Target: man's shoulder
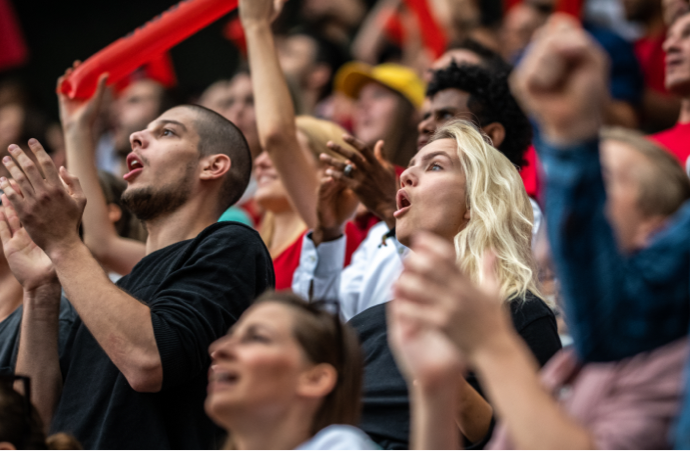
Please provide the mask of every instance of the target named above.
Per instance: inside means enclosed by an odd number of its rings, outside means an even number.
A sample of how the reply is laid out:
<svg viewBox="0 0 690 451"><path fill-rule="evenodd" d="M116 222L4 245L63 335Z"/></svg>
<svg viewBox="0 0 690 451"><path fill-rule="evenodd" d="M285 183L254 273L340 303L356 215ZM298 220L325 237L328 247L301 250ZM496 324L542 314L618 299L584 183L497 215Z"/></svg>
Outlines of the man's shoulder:
<svg viewBox="0 0 690 451"><path fill-rule="evenodd" d="M258 232L254 229L245 224L234 221L225 221L221 222L217 222L205 228L193 241L198 242L208 240L245 241L250 242L262 242L261 238Z"/></svg>
<svg viewBox="0 0 690 451"><path fill-rule="evenodd" d="M194 259L194 255L214 255L218 258L223 258L223 256L238 253L245 255L255 254L260 258L266 258L270 259L270 255L258 232L252 228L239 222L229 221L215 223L207 227L194 238L179 244L180 248L171 250L176 254L181 253L184 259Z"/></svg>
<svg viewBox="0 0 690 451"><path fill-rule="evenodd" d="M156 285L164 279L168 279L172 276L180 278L199 277L200 273L213 272L217 277L222 273L251 271L260 268L261 272L273 271L270 255L259 235L255 230L243 224L235 222L212 223L194 238L173 244L150 254L140 261L130 274L119 280L117 285L126 289L132 286L138 286L142 283Z"/></svg>

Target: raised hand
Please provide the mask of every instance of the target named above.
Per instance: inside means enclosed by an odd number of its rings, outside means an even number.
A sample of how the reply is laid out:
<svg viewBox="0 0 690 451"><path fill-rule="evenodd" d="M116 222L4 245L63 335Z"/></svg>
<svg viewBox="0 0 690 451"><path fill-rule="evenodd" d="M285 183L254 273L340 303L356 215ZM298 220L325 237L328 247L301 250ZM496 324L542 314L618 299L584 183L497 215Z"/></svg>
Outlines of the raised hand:
<svg viewBox="0 0 690 451"><path fill-rule="evenodd" d="M395 224L395 219L393 215L396 209L396 200L397 184L394 166L383 157L384 141L378 141L373 151L361 141L349 135L344 135L343 139L359 152L352 151L332 142L328 143L329 148L346 158L346 162L340 161L326 154L321 154L320 160L330 166L326 173L353 191L364 205L381 219L386 222L389 228L393 228ZM344 171L347 164L353 166L350 174L346 175Z"/></svg>
<svg viewBox="0 0 690 451"><path fill-rule="evenodd" d="M80 61L76 61L71 68L67 69L64 75L59 78L57 82L58 89L59 109L61 122L65 130L69 131L76 127L85 127L90 131L98 116L106 88L107 74L103 74L99 77L97 88L93 96L89 99L71 99L59 90L59 88L66 77L67 77L80 65Z"/></svg>
<svg viewBox="0 0 690 451"><path fill-rule="evenodd" d="M463 374L462 360L460 351L444 332L439 329L424 324L407 306L409 301L402 299L395 299L387 304L388 340L398 366L409 383L415 382L426 387L432 387L447 384L456 384Z"/></svg>
<svg viewBox="0 0 690 451"><path fill-rule="evenodd" d="M604 52L573 18L562 14L554 14L543 28L537 32L527 53L512 75L511 83L512 91L525 110L536 118L546 138L554 144L571 144L583 141L596 136L602 123L603 110L609 100L607 84L608 72L608 61Z"/></svg>
<svg viewBox="0 0 690 451"><path fill-rule="evenodd" d="M254 21L263 21L271 23L279 16L282 9L287 0L240 0L239 5L239 12L241 21L245 26Z"/></svg>
<svg viewBox="0 0 690 451"><path fill-rule="evenodd" d="M322 179L319 186L317 210L317 225L314 230L312 236L313 241L317 245L325 241L329 241L337 238L343 235L345 223L353 216L359 203L357 198L354 193L333 177L327 176Z"/></svg>
<svg viewBox="0 0 690 451"><path fill-rule="evenodd" d="M12 272L26 291L33 291L38 287L57 282L56 272L51 261L42 249L33 242L21 223L7 196L3 194L2 199L3 207L0 207L0 240L2 241L3 251Z"/></svg>
<svg viewBox="0 0 690 451"><path fill-rule="evenodd" d="M32 240L52 258L52 253L79 241L78 228L86 202L86 198L76 177L71 176L63 166L58 171L51 159L37 140L31 139L28 143L37 160L38 164L31 159L16 145L10 145L8 149L12 157L7 156L3 158L3 163L13 177L15 183L10 184L8 178L0 177L0 187L13 207Z"/></svg>
<svg viewBox="0 0 690 451"><path fill-rule="evenodd" d="M404 272L394 286L394 297L399 304L396 309L408 316L415 318L427 327L435 328L445 333L467 358L471 360L480 348L493 342L494 337L499 336L501 332L510 330L510 321L507 310L503 309L503 301L494 267L494 257L490 255L485 256L482 274L482 285L478 286L457 268L454 248L451 244L438 237L421 231L414 239L411 253L404 262Z"/></svg>

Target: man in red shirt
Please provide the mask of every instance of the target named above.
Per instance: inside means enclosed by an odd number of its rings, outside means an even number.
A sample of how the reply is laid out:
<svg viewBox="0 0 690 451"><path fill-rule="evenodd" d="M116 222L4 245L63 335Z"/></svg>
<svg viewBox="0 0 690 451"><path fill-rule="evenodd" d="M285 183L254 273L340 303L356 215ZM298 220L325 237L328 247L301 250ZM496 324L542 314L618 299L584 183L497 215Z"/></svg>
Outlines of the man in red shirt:
<svg viewBox="0 0 690 451"><path fill-rule="evenodd" d="M643 28L644 34L634 45L634 50L643 73L645 88L642 104L642 124L648 131L657 131L668 127L676 121L680 105L678 100L670 94L665 85L665 52L662 47L666 36L666 28L663 18L661 0L623 0L624 9L627 20L640 24Z"/></svg>
<svg viewBox="0 0 690 451"><path fill-rule="evenodd" d="M677 123L674 127L651 136L651 138L664 146L680 160L684 167L690 155L690 13L686 9L685 12L677 17L670 27L663 48L666 53L666 73L665 80L666 88L672 93L681 98L681 108Z"/></svg>

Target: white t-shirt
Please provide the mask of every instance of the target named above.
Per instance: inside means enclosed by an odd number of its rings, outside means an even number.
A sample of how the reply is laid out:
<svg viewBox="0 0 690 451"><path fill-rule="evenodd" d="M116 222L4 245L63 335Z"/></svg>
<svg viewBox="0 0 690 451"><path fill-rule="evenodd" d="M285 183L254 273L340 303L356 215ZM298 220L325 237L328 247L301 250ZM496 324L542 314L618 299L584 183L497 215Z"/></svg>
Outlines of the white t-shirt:
<svg viewBox="0 0 690 451"><path fill-rule="evenodd" d="M298 450L376 450L381 449L362 431L355 427L347 425L330 425L320 431L313 437L296 448Z"/></svg>

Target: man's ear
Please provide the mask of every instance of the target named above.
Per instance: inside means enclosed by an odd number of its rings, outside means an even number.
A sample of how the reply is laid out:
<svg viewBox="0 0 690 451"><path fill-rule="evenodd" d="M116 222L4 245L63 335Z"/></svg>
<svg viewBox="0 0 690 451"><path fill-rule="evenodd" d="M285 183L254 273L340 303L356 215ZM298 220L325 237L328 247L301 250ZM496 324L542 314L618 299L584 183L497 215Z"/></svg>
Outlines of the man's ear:
<svg viewBox="0 0 690 451"><path fill-rule="evenodd" d="M122 218L122 210L117 204L111 203L107 204L108 216L109 221L114 224Z"/></svg>
<svg viewBox="0 0 690 451"><path fill-rule="evenodd" d="M497 148L504 142L506 132L504 127L501 123L497 122L493 122L483 127L482 126L482 131L491 138L494 147Z"/></svg>
<svg viewBox="0 0 690 451"><path fill-rule="evenodd" d="M230 169L232 164L230 157L224 154L214 154L202 158L201 164L202 166L202 170L200 176L199 176L201 180L215 180L224 176Z"/></svg>
<svg viewBox="0 0 690 451"><path fill-rule="evenodd" d="M298 385L297 393L301 396L308 398L322 398L329 394L334 388L337 382L338 375L336 370L332 365L325 363L321 363L310 368L304 371L300 378Z"/></svg>

